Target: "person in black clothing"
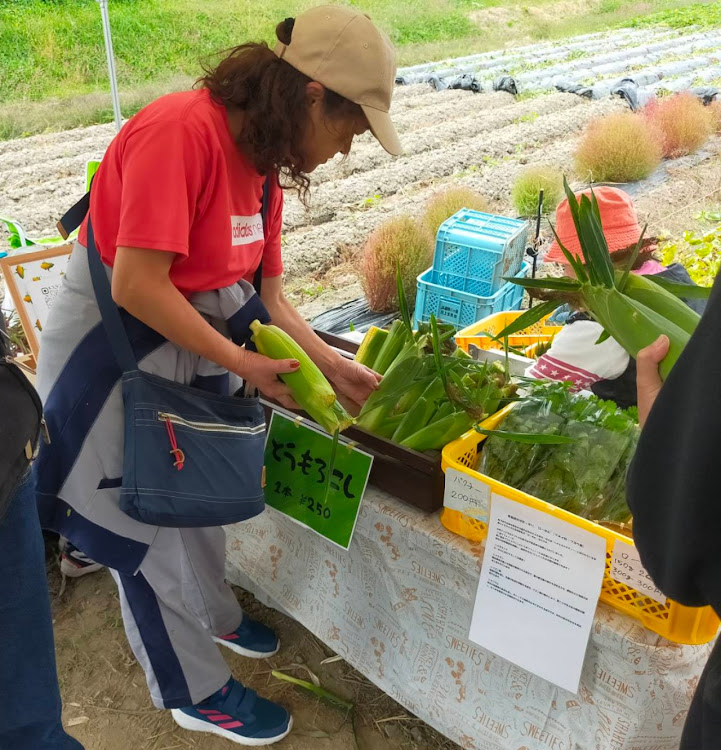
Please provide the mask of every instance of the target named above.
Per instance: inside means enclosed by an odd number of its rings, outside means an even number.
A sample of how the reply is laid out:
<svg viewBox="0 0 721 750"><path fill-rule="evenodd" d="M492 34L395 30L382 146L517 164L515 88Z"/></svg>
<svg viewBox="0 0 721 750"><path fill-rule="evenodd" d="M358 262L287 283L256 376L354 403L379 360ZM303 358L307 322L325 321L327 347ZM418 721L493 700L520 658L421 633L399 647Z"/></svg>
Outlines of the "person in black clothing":
<svg viewBox="0 0 721 750"><path fill-rule="evenodd" d="M707 308L696 331L663 385L658 372L658 365L668 351L668 339L663 337L639 354L637 360L638 408L643 429L628 479L628 502L634 517L634 539L644 565L658 587L669 597L687 606L711 606L721 617L721 503L717 463L721 434L721 279L716 279ZM699 682L685 725L680 750L719 750L721 746L721 639L715 646Z"/></svg>

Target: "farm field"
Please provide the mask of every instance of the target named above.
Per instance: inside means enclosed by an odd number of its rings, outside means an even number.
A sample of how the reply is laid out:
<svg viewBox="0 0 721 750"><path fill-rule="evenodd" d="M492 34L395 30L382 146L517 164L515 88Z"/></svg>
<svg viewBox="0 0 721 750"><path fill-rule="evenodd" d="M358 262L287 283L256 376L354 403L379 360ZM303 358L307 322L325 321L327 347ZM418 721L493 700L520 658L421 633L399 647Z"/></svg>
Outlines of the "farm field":
<svg viewBox="0 0 721 750"><path fill-rule="evenodd" d="M389 159L368 134L358 139L349 158L322 166L313 175L311 209L306 211L293 193L287 193L283 242L286 273L293 299L308 316L362 294L353 270L360 246L374 228L390 216L418 213L432 193L449 184L467 186L482 192L499 212L509 212L512 181L526 165L547 165L572 175L573 151L586 125L604 114L629 110L624 100L606 93L595 99L550 90L553 81L574 79L588 87L601 84L606 87L625 76L643 75L642 83L658 72L664 76L643 89L713 84L721 66L721 43L717 34L692 28L682 32L656 28L587 36L555 44L544 43L468 60L441 63L399 72L410 79L435 72L466 72L471 69L484 86L482 93L459 90L435 91L427 82L397 87L392 111L406 152L400 159ZM56 220L83 192L85 161L100 158L114 134L114 125L103 125L0 142L0 189L2 214L18 220L32 237L53 234ZM667 164L652 179L634 186L639 208L655 234L669 234L693 228L694 214L719 203L719 138L714 138L700 154ZM492 80L506 73L514 76L522 93L518 96L492 89Z"/></svg>

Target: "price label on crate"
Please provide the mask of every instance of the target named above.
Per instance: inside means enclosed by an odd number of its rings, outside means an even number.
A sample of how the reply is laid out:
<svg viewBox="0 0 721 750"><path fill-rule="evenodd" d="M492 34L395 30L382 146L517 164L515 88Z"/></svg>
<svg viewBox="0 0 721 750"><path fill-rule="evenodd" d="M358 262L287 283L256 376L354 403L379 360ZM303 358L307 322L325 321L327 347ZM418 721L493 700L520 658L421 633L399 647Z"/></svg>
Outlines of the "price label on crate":
<svg viewBox="0 0 721 750"><path fill-rule="evenodd" d="M488 523L490 499L490 487L476 478L450 467L445 474L444 508L445 507L461 512L484 523Z"/></svg>
<svg viewBox="0 0 721 750"><path fill-rule="evenodd" d="M317 428L274 411L272 415L265 448L266 483L265 492L266 503L345 549L349 547L374 458L341 438L333 457L333 438Z"/></svg>
<svg viewBox="0 0 721 750"><path fill-rule="evenodd" d="M627 584L640 593L662 604L667 603L667 598L655 585L649 574L643 566L635 545L616 540L614 544L612 560L611 577L618 582Z"/></svg>

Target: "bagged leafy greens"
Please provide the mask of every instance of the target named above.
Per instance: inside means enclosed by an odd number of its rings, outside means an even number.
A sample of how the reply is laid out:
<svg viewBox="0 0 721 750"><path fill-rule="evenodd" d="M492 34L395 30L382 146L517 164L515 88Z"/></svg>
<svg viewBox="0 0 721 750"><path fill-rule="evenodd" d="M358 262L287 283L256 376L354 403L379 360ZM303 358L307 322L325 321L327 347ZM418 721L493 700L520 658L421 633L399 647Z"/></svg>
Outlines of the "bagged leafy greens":
<svg viewBox="0 0 721 750"><path fill-rule="evenodd" d="M511 486L521 487L545 461L554 446L548 445L520 443L508 441L499 437L491 436L485 442L481 457L481 463L479 470L483 473ZM533 399L519 403L503 421L502 430L515 433L560 434L564 424L563 418L551 411L549 401Z"/></svg>
<svg viewBox="0 0 721 750"><path fill-rule="evenodd" d="M627 468L634 452L638 431L634 412L621 411L613 402L602 401L594 396L573 395L566 383L544 383L530 386L530 397L511 412L499 428L502 432L488 438L481 454L480 471L511 486L590 520L626 523L631 515L625 500L625 481ZM557 445L518 443L502 437L503 432L514 433L557 434L570 438L571 442Z"/></svg>

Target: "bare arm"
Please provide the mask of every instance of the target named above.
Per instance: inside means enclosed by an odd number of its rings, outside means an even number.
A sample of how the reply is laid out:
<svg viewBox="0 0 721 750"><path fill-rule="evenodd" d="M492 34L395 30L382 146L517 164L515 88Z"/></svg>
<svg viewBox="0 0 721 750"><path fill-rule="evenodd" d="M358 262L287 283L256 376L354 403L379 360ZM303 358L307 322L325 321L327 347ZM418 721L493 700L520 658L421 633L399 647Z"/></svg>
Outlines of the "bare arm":
<svg viewBox="0 0 721 750"><path fill-rule="evenodd" d="M118 247L112 276L112 296L117 304L175 344L223 367L254 383L267 395L292 408L294 404L288 389L278 378L278 374L295 370L300 364L294 360L274 361L238 346L214 329L192 306L169 279L169 271L176 256L172 253L138 248Z"/></svg>
<svg viewBox="0 0 721 750"><path fill-rule="evenodd" d="M640 426L644 426L663 384L657 368L668 352L669 340L666 336L661 336L655 342L638 353L637 362L637 378L638 410Z"/></svg>
<svg viewBox="0 0 721 750"><path fill-rule="evenodd" d="M317 336L309 325L285 297L282 291L282 277L264 278L262 290L262 299L271 317L271 322L286 331L308 354L328 379L332 381L342 393L358 404L362 404L376 387L381 378L368 368L342 356Z"/></svg>

